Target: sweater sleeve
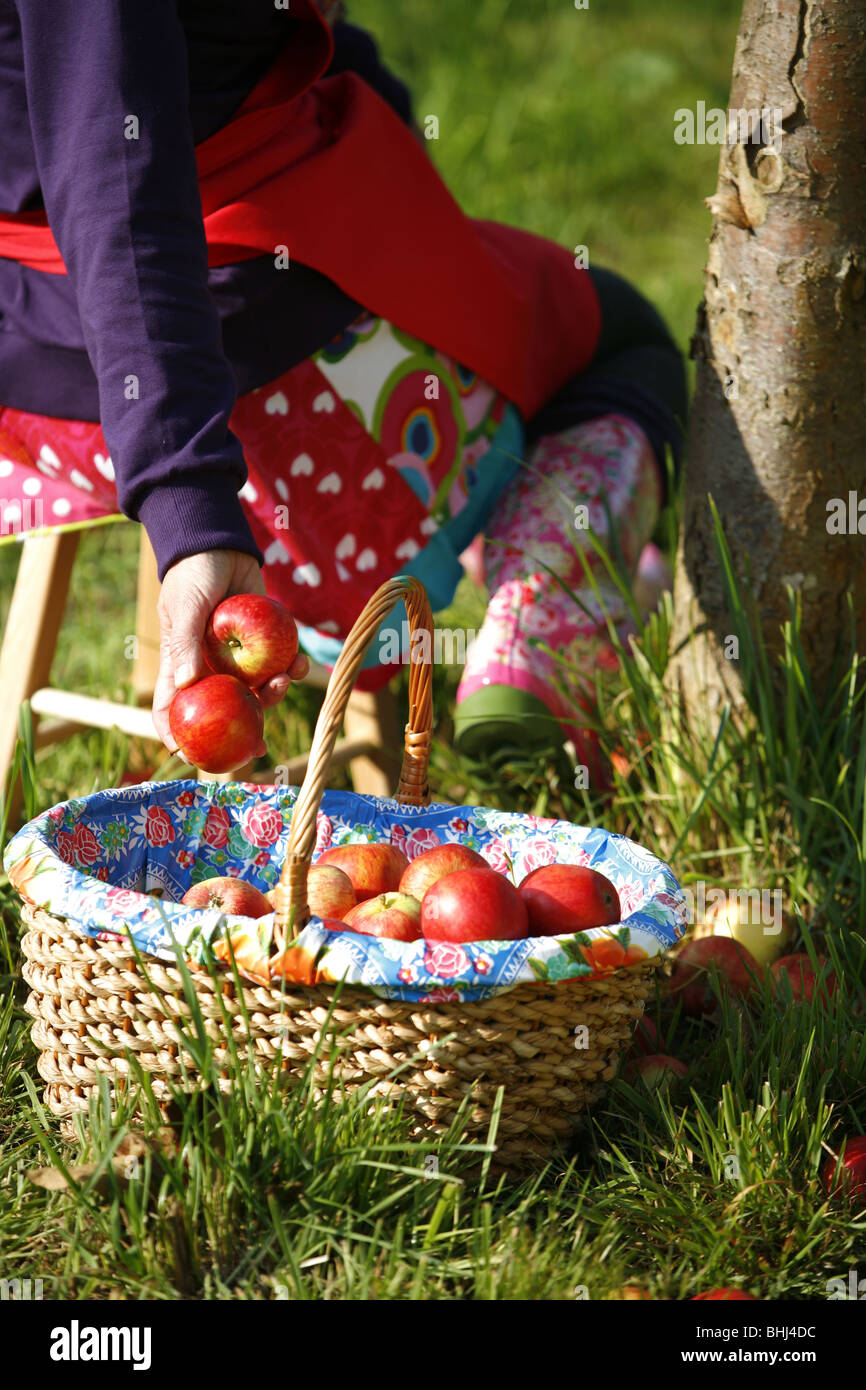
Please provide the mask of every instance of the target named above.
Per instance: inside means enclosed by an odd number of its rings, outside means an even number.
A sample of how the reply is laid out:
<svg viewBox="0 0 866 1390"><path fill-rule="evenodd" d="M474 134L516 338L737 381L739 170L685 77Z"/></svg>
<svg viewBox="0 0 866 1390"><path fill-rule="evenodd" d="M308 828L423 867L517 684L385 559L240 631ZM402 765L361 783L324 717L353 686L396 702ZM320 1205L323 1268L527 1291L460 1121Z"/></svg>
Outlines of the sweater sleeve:
<svg viewBox="0 0 866 1390"><path fill-rule="evenodd" d="M156 553L160 576L181 557L217 547L241 550L261 559L237 495L247 477L242 448L227 424L235 399L235 380L222 348L218 315L207 285L207 258L189 109L186 41L173 0L16 0L22 35L28 108L35 156L46 213L75 291L85 343L98 383L101 426L112 457L121 510L145 525Z"/></svg>

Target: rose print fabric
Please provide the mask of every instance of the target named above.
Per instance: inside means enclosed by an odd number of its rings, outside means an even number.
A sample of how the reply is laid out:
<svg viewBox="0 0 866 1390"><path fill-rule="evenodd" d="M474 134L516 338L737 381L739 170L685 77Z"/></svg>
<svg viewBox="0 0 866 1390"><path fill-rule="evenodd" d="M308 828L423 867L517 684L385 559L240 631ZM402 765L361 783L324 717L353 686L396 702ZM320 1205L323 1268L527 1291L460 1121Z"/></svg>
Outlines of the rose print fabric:
<svg viewBox="0 0 866 1390"><path fill-rule="evenodd" d="M613 881L621 898L622 923L568 936L468 943L427 942L405 943L328 930L314 917L280 956L272 948L273 915L257 920L183 907L179 900L193 883L214 875L239 876L265 891L276 883L286 851L297 789L178 781L112 789L56 805L21 829L7 845L3 866L20 895L66 919L79 934L104 939L132 938L141 951L172 961L178 948L189 960L201 962L211 946L218 959L229 958L229 941L241 974L262 982L294 980L311 984L340 980L367 986L380 997L428 1002L483 999L519 984L598 975L661 953L684 933L687 919L685 897L671 869L635 843L602 830L477 807L405 806L392 800L327 790L318 814L315 858L332 845L389 840L411 858L440 843L459 842L478 850L492 867L519 881L529 870L554 861L594 866Z"/></svg>

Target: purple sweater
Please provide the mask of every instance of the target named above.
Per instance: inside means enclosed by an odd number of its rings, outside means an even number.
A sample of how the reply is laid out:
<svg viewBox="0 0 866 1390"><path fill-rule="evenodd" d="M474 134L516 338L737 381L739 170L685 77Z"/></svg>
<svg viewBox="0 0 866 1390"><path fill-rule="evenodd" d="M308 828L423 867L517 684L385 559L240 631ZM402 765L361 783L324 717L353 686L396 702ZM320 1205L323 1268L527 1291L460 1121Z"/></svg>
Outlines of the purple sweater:
<svg viewBox="0 0 866 1390"><path fill-rule="evenodd" d="M51 276L0 257L0 405L61 418L100 421L113 462L122 512L144 524L156 552L160 576L181 557L219 546L260 556L236 494L247 478L242 448L227 424L237 394L262 386L324 345L356 316L360 307L325 277L301 265L278 271L271 256L208 270L193 146L224 125L297 29L290 10L277 9L272 0L0 0L0 207L10 213L44 208L69 273ZM409 121L411 110L407 90L380 65L374 44L361 30L337 23L332 71L356 70ZM138 117L139 139L126 139L127 117Z"/></svg>

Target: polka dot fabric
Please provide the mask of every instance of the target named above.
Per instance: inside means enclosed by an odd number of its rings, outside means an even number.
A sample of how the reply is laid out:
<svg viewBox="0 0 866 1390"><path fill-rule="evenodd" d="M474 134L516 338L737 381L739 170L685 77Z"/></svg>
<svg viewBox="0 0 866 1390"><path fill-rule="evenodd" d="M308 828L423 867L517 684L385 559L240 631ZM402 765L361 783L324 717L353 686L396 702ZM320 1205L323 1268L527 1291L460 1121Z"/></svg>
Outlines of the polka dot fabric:
<svg viewBox="0 0 866 1390"><path fill-rule="evenodd" d="M243 446L249 478L239 494L254 537L264 555L266 587L304 626L343 639L371 594L422 551L438 528L458 515L469 499L479 464L499 427L507 402L490 387L434 349L380 319L365 314L322 351L262 388L238 398L230 423ZM0 409L0 493L8 498L37 497L42 505L23 517L23 529L41 525L57 528L85 523L118 513L113 466L99 425ZM7 501L4 534L11 538L22 529L22 503Z"/></svg>

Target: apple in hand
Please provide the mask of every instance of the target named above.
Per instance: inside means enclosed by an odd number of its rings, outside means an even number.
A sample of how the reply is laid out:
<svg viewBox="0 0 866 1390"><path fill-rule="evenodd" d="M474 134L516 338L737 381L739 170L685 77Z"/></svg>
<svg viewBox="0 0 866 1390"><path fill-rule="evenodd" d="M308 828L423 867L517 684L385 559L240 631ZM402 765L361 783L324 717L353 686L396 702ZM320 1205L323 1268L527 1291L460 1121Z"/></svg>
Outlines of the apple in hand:
<svg viewBox="0 0 866 1390"><path fill-rule="evenodd" d="M457 843L446 843L425 851L409 863L400 881L400 891L415 896L420 902L429 888L445 875L462 869L473 868L489 869L490 865L479 853L467 846Z"/></svg>
<svg viewBox="0 0 866 1390"><path fill-rule="evenodd" d="M782 998L781 980L785 975L790 982L794 1000L810 1002L817 990L823 1002L828 1003L829 997L836 994L838 987L837 978L832 970L822 978L817 975L806 952L781 957L771 967L770 973L777 993ZM827 959L819 956L818 961L819 969L823 970Z"/></svg>
<svg viewBox="0 0 866 1390"><path fill-rule="evenodd" d="M407 857L396 847L387 843L357 843L334 847L324 852L317 861L317 865L326 864L333 865L342 870L350 879L358 902L386 893L397 893L402 876L409 864Z"/></svg>
<svg viewBox="0 0 866 1390"><path fill-rule="evenodd" d="M288 672L298 652L298 633L294 618L276 601L260 594L241 594L228 597L218 604L209 618L203 641L203 652L206 663L216 673L233 675L250 687L258 688L277 675Z"/></svg>
<svg viewBox="0 0 866 1390"><path fill-rule="evenodd" d="M234 877L215 876L198 882L188 889L181 900L183 905L194 908L207 909L217 909L228 914L257 918L270 914L273 908L266 895L252 884Z"/></svg>
<svg viewBox="0 0 866 1390"><path fill-rule="evenodd" d="M344 917L345 926L356 932L378 937L385 937L406 942L416 941L421 938L420 920L421 906L416 898L401 892L386 892L358 903Z"/></svg>
<svg viewBox="0 0 866 1390"><path fill-rule="evenodd" d="M439 879L426 893L421 904L421 928L426 939L464 943L472 941L521 939L527 935L528 918L526 906L516 888L502 875L487 867L458 870Z"/></svg>
<svg viewBox="0 0 866 1390"><path fill-rule="evenodd" d="M616 888L606 877L597 871L584 866L554 863L534 869L521 882L518 890L526 906L529 919L529 935L564 935L596 927L618 924L621 920L621 908Z"/></svg>
<svg viewBox="0 0 866 1390"><path fill-rule="evenodd" d="M857 1135L844 1140L844 1151L837 1176L837 1162L835 1157L828 1157L822 1169L823 1183L828 1196L848 1195L857 1207L866 1207L866 1135Z"/></svg>
<svg viewBox="0 0 866 1390"><path fill-rule="evenodd" d="M754 990L757 967L753 958L745 947L728 937L707 936L688 940L677 954L669 984L671 992L680 999L684 1013L695 1017L714 1012L717 1007L717 1000L711 986L710 967L714 964L717 968L721 983L734 997L745 998Z"/></svg>
<svg viewBox="0 0 866 1390"><path fill-rule="evenodd" d="M212 675L176 691L169 708L169 721L171 732L185 760L204 771L214 773L226 772L244 764L263 751L263 709L257 695L239 680L229 675Z"/></svg>

